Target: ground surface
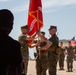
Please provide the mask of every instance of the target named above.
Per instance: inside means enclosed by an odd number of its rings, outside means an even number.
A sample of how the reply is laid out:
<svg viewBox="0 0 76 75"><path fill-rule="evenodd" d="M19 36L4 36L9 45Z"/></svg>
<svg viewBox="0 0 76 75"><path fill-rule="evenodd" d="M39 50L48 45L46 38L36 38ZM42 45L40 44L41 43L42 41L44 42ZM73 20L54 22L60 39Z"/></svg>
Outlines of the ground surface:
<svg viewBox="0 0 76 75"><path fill-rule="evenodd" d="M74 61L73 68L73 72L65 72L67 71L66 62L65 60L65 64L64 69L66 70L61 71L59 70L59 66L57 64L57 75L76 75L76 61ZM37 62L33 61L29 61L28 67L28 71L27 75L36 75L35 63ZM47 75L49 75L48 72L47 70Z"/></svg>

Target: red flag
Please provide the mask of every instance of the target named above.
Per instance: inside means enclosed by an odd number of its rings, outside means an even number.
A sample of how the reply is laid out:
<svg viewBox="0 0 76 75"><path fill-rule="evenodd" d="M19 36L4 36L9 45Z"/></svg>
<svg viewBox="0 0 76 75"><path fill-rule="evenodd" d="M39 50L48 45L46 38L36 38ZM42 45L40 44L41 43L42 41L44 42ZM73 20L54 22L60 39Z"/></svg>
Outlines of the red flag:
<svg viewBox="0 0 76 75"><path fill-rule="evenodd" d="M37 30L42 28L43 26L43 20L42 9L42 5L41 0L30 0L29 10L28 15L28 20L27 24L30 30L28 34L30 36L31 36L36 33ZM31 43L31 41L28 42Z"/></svg>

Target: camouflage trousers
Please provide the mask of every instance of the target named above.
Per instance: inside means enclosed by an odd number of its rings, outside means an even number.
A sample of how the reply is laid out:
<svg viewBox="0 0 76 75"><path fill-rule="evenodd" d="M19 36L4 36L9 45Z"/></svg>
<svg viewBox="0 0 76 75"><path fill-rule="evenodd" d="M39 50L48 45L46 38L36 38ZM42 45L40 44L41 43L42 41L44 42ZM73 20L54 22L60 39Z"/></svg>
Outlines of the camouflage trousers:
<svg viewBox="0 0 76 75"><path fill-rule="evenodd" d="M63 69L64 67L64 59L65 55L64 54L60 54L62 55L59 55L59 65L60 69Z"/></svg>
<svg viewBox="0 0 76 75"><path fill-rule="evenodd" d="M22 66L23 71L22 72L26 75L27 75L28 64L29 56L28 52L25 52L23 56L22 54L23 59Z"/></svg>
<svg viewBox="0 0 76 75"><path fill-rule="evenodd" d="M48 65L48 61L47 57L44 56L40 58L38 57L37 56L36 63L36 71L37 75L48 75L46 73Z"/></svg>
<svg viewBox="0 0 76 75"><path fill-rule="evenodd" d="M23 74L27 75L28 63L28 59L26 62L22 62L22 74Z"/></svg>
<svg viewBox="0 0 76 75"><path fill-rule="evenodd" d="M48 63L49 75L58 75L56 74L57 70L57 67L58 55L55 53L51 51L49 51L48 54Z"/></svg>
<svg viewBox="0 0 76 75"><path fill-rule="evenodd" d="M67 68L68 70L73 68L73 57L71 57L67 56Z"/></svg>

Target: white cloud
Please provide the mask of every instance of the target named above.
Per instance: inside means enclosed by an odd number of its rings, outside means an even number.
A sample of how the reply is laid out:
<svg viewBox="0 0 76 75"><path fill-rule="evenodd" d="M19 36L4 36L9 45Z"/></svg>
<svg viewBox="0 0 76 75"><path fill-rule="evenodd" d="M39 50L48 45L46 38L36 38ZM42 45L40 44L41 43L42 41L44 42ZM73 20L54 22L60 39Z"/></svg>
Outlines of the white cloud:
<svg viewBox="0 0 76 75"><path fill-rule="evenodd" d="M8 0L0 0L0 2L6 2L10 0Z"/></svg>
<svg viewBox="0 0 76 75"><path fill-rule="evenodd" d="M66 6L74 4L76 4L76 0L50 0L46 1L48 0L44 0L42 1L43 5L43 8L52 8L62 6Z"/></svg>
<svg viewBox="0 0 76 75"><path fill-rule="evenodd" d="M44 12L46 12L47 9L47 13L51 12L52 11L57 11L57 8L59 11L60 7L62 7L70 5L76 4L76 0L42 0L42 4ZM16 13L28 10L29 4L29 0L28 1L28 3L26 2L27 3L20 6L18 6L12 9L13 12ZM3 0L1 0L1 1L2 1ZM50 10L49 11L49 9L50 9Z"/></svg>
<svg viewBox="0 0 76 75"><path fill-rule="evenodd" d="M28 10L28 5L21 5L23 6L19 6L12 9L13 12L16 13Z"/></svg>
<svg viewBox="0 0 76 75"><path fill-rule="evenodd" d="M76 4L76 0L47 0L49 1L45 0L42 0L42 3L44 12L49 13L50 12L54 12L61 9L63 7Z"/></svg>

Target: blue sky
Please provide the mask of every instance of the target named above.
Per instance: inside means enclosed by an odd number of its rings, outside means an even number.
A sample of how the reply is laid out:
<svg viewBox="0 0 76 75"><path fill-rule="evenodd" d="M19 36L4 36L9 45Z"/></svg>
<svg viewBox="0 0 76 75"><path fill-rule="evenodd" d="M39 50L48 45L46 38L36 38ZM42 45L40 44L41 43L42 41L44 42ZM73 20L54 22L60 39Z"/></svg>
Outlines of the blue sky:
<svg viewBox="0 0 76 75"><path fill-rule="evenodd" d="M52 25L56 25L58 29L58 35L59 39L70 39L74 36L76 36L76 0L42 0L42 8L43 16L44 28L43 26L42 31L45 31L46 33L46 37L49 38L49 35L48 30L51 24ZM21 34L20 26L21 27L23 25L27 24L28 13L29 5L29 1L31 0L0 0L0 9L4 9L2 8L6 9L6 8L12 11L14 15L14 26L12 31L10 35L11 36L15 39L17 40L19 35Z"/></svg>

